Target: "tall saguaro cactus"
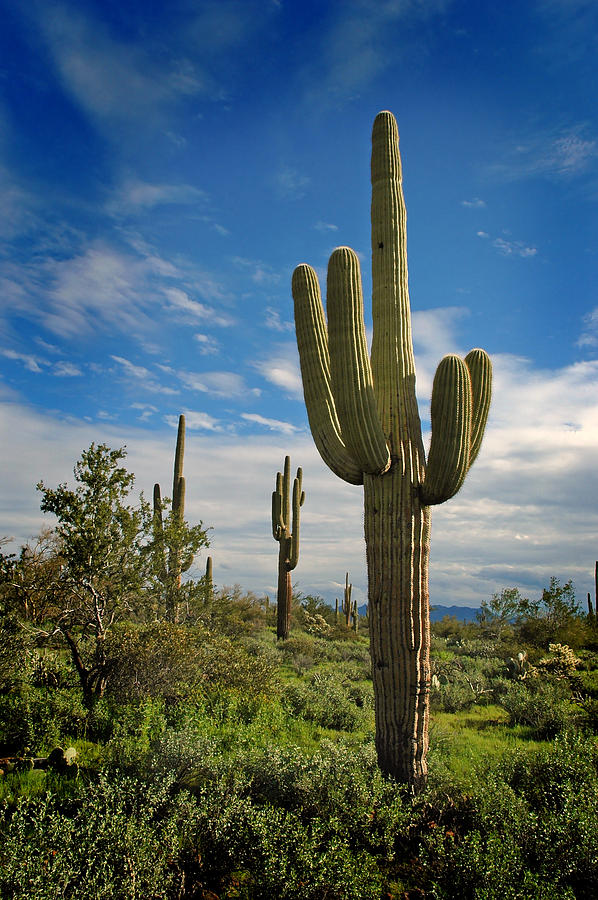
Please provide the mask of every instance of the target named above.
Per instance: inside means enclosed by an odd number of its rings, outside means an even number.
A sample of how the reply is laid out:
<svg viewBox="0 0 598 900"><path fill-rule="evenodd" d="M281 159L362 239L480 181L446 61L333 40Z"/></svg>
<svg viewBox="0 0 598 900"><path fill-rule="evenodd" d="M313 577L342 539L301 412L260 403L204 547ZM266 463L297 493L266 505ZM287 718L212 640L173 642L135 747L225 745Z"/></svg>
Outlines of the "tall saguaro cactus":
<svg viewBox="0 0 598 900"><path fill-rule="evenodd" d="M166 618L170 621L176 621L176 599L181 583L181 577L184 567L181 558L181 552L176 532L182 526L184 519L185 491L185 479L183 475L184 448L185 442L185 416L180 414L179 418L175 453L172 496L173 533L169 542L164 536L163 507L160 486L157 482L154 486L153 501L154 542L158 576L164 586L166 595Z"/></svg>
<svg viewBox="0 0 598 900"><path fill-rule="evenodd" d="M428 574L431 505L446 501L458 491L479 451L490 404L492 367L485 351L473 349L464 360L451 354L441 361L434 380L431 408L432 440L426 465L416 394L406 258L406 219L397 126L392 114L384 110L376 117L373 128L371 169L372 191L371 215L373 340L370 360L366 340L359 264L356 254L346 246L336 249L329 260L327 287L327 324L315 270L302 263L293 274L296 331L307 411L314 440L323 459L334 472L349 483L364 485L366 555L368 568L368 606L375 699L377 755L381 769L417 789L425 783L427 771L430 666Z"/></svg>
<svg viewBox="0 0 598 900"><path fill-rule="evenodd" d="M287 639L289 631L292 594L291 571L296 567L299 556L300 509L306 496L302 489L302 469L298 468L293 484L291 502L290 479L290 456L285 456L284 473L278 472L276 478L276 488L272 495L272 529L274 539L279 542L278 580L277 597L277 639Z"/></svg>

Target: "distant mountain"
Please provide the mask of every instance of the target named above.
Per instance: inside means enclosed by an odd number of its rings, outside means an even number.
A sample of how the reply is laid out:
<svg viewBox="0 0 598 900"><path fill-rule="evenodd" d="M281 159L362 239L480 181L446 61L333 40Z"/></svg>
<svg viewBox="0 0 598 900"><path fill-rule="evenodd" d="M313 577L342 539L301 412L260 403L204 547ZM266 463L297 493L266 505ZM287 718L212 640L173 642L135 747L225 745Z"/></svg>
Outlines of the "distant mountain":
<svg viewBox="0 0 598 900"><path fill-rule="evenodd" d="M446 616L455 616L459 621L472 622L476 621L476 615L479 611L479 608L475 608L463 606L450 606L432 605L430 611L430 620L433 622L439 621Z"/></svg>
<svg viewBox="0 0 598 900"><path fill-rule="evenodd" d="M476 615L479 611L479 608L475 608L463 606L449 606L433 605L430 610L430 618L431 622L436 622L441 620L446 616L453 616L460 622L464 621L468 623L476 621ZM365 604L359 608L359 614L365 617L367 610L367 605Z"/></svg>

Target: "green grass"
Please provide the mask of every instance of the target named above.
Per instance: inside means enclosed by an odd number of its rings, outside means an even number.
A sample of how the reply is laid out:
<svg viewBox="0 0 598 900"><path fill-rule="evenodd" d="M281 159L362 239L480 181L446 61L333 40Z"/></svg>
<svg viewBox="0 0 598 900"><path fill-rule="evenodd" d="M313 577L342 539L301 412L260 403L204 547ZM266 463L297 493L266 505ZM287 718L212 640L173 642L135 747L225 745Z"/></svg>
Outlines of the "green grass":
<svg viewBox="0 0 598 900"><path fill-rule="evenodd" d="M435 712L431 715L430 740L431 766L438 760L459 779L467 779L476 767L485 762L499 759L505 751L518 747L535 750L548 746L548 742L533 740L530 736L530 729L522 726L508 726L508 713L499 705L474 706L467 710L455 713Z"/></svg>

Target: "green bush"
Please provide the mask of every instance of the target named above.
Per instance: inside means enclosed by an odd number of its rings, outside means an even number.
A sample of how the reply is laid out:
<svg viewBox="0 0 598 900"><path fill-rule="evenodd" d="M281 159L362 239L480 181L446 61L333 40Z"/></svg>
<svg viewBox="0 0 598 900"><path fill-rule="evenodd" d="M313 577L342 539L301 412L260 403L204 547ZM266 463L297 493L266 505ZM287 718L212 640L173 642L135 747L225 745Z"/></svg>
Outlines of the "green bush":
<svg viewBox="0 0 598 900"><path fill-rule="evenodd" d="M83 705L79 689L68 689L53 690L46 688L37 688L25 685L21 691L0 695L0 753L6 755L15 755L21 753L25 747L29 747L31 752L36 753L58 744L65 738L84 736L85 730L87 711Z"/></svg>
<svg viewBox="0 0 598 900"><path fill-rule="evenodd" d="M286 685L282 694L283 706L290 712L327 729L354 731L365 725L364 713L347 691L333 676L318 676L310 682L294 682Z"/></svg>
<svg viewBox="0 0 598 900"><path fill-rule="evenodd" d="M509 725L525 725L530 728L537 739L549 739L569 728L575 726L580 720L581 712L579 706L573 703L568 683L545 681L540 678L531 678L519 683L512 683L507 691L499 697L499 702L509 714Z"/></svg>
<svg viewBox="0 0 598 900"><path fill-rule="evenodd" d="M0 896L12 900L69 900L161 900L180 896L182 862L189 850L188 834L194 806L183 794L171 799L168 778L153 786L120 776L112 782L102 775L97 783L82 786L76 796L67 799L48 794L39 799L20 800L13 809L4 803L0 808Z"/></svg>

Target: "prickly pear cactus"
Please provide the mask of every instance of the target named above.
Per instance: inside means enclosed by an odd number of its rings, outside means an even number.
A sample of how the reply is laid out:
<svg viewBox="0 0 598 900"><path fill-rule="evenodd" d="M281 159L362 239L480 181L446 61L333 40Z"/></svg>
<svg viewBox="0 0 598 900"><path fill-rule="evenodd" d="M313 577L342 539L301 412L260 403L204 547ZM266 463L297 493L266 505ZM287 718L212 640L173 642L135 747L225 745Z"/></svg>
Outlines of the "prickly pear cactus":
<svg viewBox="0 0 598 900"><path fill-rule="evenodd" d="M315 444L329 468L348 483L364 485L365 531L368 572L368 610L375 695L377 755L381 769L417 789L425 784L430 680L428 572L430 528L430 505L446 501L458 491L479 451L490 404L491 364L484 350L472 350L464 360L454 355L443 358L435 375L431 404L432 440L426 465L416 394L407 273L406 220L397 125L391 113L384 111L375 118L372 137L372 224L373 336L371 359L367 349L359 263L356 254L345 246L333 251L328 268L326 322L316 272L303 263L293 273L296 331L307 412Z"/></svg>

